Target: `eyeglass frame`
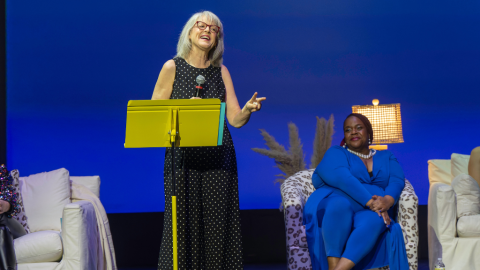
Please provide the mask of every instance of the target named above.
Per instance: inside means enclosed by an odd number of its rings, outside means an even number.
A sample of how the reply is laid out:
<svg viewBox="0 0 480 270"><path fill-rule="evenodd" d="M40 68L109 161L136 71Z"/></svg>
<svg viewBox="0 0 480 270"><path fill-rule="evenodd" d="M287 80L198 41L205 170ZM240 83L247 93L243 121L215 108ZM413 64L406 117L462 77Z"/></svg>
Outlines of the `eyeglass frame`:
<svg viewBox="0 0 480 270"><path fill-rule="evenodd" d="M193 26L195 26L201 30L203 30L198 27L198 23L201 22L205 24L206 25L205 29L207 29L207 26L210 30L211 31L217 34L218 33L220 32L221 27L213 24L211 25L209 25L202 21L196 21L195 25ZM211 30L211 26L215 26L218 27L218 32L215 32Z"/></svg>

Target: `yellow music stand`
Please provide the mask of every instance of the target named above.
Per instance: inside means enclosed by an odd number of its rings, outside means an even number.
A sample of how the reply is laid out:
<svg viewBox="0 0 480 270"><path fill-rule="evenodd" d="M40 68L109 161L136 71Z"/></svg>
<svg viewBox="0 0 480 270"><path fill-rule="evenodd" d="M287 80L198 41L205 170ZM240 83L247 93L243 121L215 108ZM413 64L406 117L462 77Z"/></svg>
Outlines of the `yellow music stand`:
<svg viewBox="0 0 480 270"><path fill-rule="evenodd" d="M176 189L175 184L174 147L194 147L215 146L222 145L225 114L225 104L218 99L170 99L168 100L132 100L128 102L127 113L126 132L124 148L131 148L172 147L172 227L173 249L173 262L174 270L178 270L177 245Z"/></svg>

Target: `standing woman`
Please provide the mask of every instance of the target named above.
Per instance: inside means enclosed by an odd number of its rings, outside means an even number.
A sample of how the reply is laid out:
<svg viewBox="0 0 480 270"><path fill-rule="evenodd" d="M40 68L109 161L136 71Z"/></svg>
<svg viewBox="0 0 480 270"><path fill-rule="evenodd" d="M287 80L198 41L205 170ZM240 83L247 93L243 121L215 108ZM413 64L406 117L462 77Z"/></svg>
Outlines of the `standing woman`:
<svg viewBox="0 0 480 270"><path fill-rule="evenodd" d="M239 210L237 166L234 147L228 128L225 122L222 146L208 147L175 148L175 177L177 193L178 245L178 269L243 269L241 236ZM252 113L260 110L262 101L267 98L257 98L257 92L241 109L236 97L231 77L226 67L222 64L224 48L224 36L222 23L216 15L208 11L195 13L184 26L177 47L177 54L175 58L166 62L160 72L153 94L152 99L194 99L196 77L202 74L205 78L205 83L199 98L217 98L226 103L226 115L229 123L238 129L247 123ZM167 148L164 167L165 203L164 227L158 269L173 269L172 244L171 201L167 197L171 192L171 149Z"/></svg>

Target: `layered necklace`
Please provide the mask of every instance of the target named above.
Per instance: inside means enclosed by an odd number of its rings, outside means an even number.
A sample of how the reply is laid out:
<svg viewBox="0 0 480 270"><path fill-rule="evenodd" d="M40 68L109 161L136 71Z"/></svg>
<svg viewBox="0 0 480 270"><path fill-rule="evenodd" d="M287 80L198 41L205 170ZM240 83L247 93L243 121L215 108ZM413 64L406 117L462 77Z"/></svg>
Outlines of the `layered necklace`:
<svg viewBox="0 0 480 270"><path fill-rule="evenodd" d="M370 153L367 155L354 151L348 148L346 144L343 145L343 146L346 150L355 155L361 158L365 159L369 159L373 157L376 153L376 150L374 149L370 149Z"/></svg>

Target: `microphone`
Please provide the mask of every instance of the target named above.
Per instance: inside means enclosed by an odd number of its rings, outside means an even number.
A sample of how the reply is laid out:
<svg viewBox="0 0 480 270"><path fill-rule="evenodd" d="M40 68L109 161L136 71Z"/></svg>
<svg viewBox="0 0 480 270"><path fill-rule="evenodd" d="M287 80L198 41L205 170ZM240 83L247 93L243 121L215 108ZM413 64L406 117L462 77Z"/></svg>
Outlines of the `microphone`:
<svg viewBox="0 0 480 270"><path fill-rule="evenodd" d="M196 87L196 92L195 97L199 97L200 91L200 89L204 89L203 88L201 85L205 83L205 77L201 75L198 75L196 79L196 83L198 84Z"/></svg>

